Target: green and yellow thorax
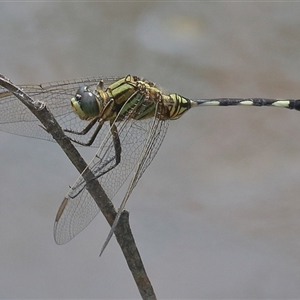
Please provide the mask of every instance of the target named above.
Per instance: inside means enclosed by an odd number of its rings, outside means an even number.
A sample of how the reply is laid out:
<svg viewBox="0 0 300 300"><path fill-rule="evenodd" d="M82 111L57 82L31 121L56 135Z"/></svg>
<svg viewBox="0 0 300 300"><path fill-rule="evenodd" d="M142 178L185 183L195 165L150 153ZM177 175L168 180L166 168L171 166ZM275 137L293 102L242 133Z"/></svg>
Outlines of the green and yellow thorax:
<svg viewBox="0 0 300 300"><path fill-rule="evenodd" d="M186 111L191 107L191 100L183 97L177 94L164 94L154 83L129 75L116 81L108 86L106 90L103 89L104 83L100 82L97 86L94 92L89 90L87 86L80 87L75 96L71 101L73 109L80 118L86 120L90 120L96 117L103 120L112 120L121 121L125 118L129 118L137 120L141 120L153 117L163 120L172 119L177 119Z"/></svg>

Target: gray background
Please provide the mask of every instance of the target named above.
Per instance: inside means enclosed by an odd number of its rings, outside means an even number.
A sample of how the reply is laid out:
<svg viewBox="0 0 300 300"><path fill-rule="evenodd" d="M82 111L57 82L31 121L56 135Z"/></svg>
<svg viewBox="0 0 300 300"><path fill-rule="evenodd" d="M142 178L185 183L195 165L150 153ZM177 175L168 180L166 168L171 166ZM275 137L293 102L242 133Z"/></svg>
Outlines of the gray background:
<svg viewBox="0 0 300 300"><path fill-rule="evenodd" d="M132 230L157 296L163 298L300 298L300 113L272 108L231 108L207 107L191 110L179 120L172 122L162 147L130 198L127 208L130 212ZM122 76L129 73L153 80L166 89L192 98L237 97L300 98L300 3L193 2L61 3L11 3L0 3L0 72L16 83L38 83L87 76ZM139 298L139 294L117 243L113 238L100 260L98 255L109 228L101 214L81 234L64 246L56 246L52 236L53 221L57 210L69 186L79 175L57 145L53 143L0 133L0 298ZM91 158L94 150L80 148L86 157ZM113 199L117 205L122 198L124 189Z"/></svg>

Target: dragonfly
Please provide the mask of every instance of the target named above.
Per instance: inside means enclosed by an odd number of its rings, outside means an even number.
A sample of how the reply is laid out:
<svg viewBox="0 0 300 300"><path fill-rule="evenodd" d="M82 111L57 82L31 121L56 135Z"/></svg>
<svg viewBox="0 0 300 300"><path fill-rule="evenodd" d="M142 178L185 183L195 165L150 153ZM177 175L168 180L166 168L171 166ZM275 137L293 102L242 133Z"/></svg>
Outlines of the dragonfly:
<svg viewBox="0 0 300 300"><path fill-rule="evenodd" d="M96 153L88 165L94 176L91 180L98 180L109 198L112 199L130 175L132 177L111 229L100 253L102 253L112 236L129 197L143 174L152 161L161 145L168 129L169 121L178 119L191 108L203 106L266 106L286 108L300 111L300 99L228 98L202 99L190 99L175 93L164 92L157 84L136 76L128 75L124 77L90 77L66 81L46 83L37 85L20 85L20 88L32 98L45 103L67 135L76 145L93 147L97 148ZM54 239L57 244L63 244L68 242L84 229L95 217L99 213L99 208L87 190L87 183L81 174L67 193L56 215L54 226ZM0 86L0 130L19 135L53 141L52 136L39 126L39 122L31 112L10 92Z"/></svg>

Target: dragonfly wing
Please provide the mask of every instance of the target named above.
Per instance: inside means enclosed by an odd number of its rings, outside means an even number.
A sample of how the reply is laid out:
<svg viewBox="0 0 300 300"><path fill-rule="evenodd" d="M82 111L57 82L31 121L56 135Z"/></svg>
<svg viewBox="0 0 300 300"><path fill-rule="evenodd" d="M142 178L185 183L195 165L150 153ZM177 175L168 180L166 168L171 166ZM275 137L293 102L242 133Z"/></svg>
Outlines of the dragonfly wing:
<svg viewBox="0 0 300 300"><path fill-rule="evenodd" d="M90 195L86 189L84 189L77 198L71 199L66 197L62 203L60 207L55 220L54 231L54 237L57 244L63 244L67 242L80 232L93 220L100 210L96 203Z"/></svg>
<svg viewBox="0 0 300 300"><path fill-rule="evenodd" d="M82 175L80 175L68 192L59 209L55 220L54 229L54 238L57 244L62 244L66 243L84 229L94 218L100 210L96 203L86 189L86 182ZM117 189L122 185L126 178L122 181L115 182L114 189L110 188L110 183L107 177L110 172L105 174L101 175L103 173L114 165L116 155L114 147L114 141L110 131L111 126L107 123L104 123L101 129L101 135L104 137L98 150L94 157L89 164L88 167L95 177L100 176L99 180L107 195L112 198L116 192Z"/></svg>
<svg viewBox="0 0 300 300"><path fill-rule="evenodd" d="M99 181L107 196L112 199L141 159L141 155L145 149L145 145L149 143L149 134L155 132L150 140L153 141L157 139L159 143L151 145L152 153L150 147L146 147L148 160L146 160L149 164L157 150L167 129L165 125L168 122L163 122L152 118L140 120L134 120L129 115L122 120L111 125L116 127L121 146L121 162L115 167L116 159L116 153L110 124L104 122L101 132L103 138L99 148L94 157L89 164L88 167L93 173L95 177L99 177ZM85 209L85 204L80 202L82 198L85 203L89 203L94 201L89 194L86 194L86 182L81 174L69 191L62 205L63 209L59 210L55 223L54 234L56 242L61 244L67 242L87 226L99 211L98 207L89 204ZM138 172L138 180L148 164L142 163L144 167ZM90 207L94 207L94 211L89 213L85 212L86 208L90 212ZM81 213L86 216L84 220L80 215ZM82 193L87 196L82 197ZM71 213L76 210L76 213Z"/></svg>
<svg viewBox="0 0 300 300"><path fill-rule="evenodd" d="M144 146L141 152L137 163L135 167L133 175L125 196L122 201L117 214L115 218L114 222L106 239L103 245L101 250L100 255L101 256L111 238L118 223L120 217L124 209L128 199L134 188L137 184L142 175L152 161L161 145L167 131L169 122L168 120L160 120L157 118L153 118L152 123L149 129L147 134L147 138L145 141Z"/></svg>
<svg viewBox="0 0 300 300"><path fill-rule="evenodd" d="M82 85L87 85L94 89L101 79L104 81L104 87L108 86L119 78L106 78L92 77L66 81L46 83L38 85L21 85L20 88L31 97L35 100L38 100L44 102L53 114L60 125L64 129L71 129L75 131L81 131L87 124L87 122L80 120L76 114L72 110L70 100L75 94L78 88ZM11 133L23 136L53 141L52 136L39 126L40 123L27 107L20 102L13 94L2 87L0 87L0 130ZM81 136L69 134L67 135L84 143L89 140L92 130L91 133ZM99 147L101 140L101 136L98 136L92 146L95 147Z"/></svg>

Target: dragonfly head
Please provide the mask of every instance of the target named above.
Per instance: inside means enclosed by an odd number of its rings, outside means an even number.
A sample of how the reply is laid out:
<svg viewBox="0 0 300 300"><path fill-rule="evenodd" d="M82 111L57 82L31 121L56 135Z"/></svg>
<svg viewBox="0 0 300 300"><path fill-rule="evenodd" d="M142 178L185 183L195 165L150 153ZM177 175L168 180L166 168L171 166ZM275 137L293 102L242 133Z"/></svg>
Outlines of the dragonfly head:
<svg viewBox="0 0 300 300"><path fill-rule="evenodd" d="M96 98L96 95L90 91L89 90L87 86L81 86L77 91L75 95L75 97L71 98L71 102L72 108L77 115L78 115L80 119L84 120L88 120L93 118L99 115L99 107L98 102Z"/></svg>

